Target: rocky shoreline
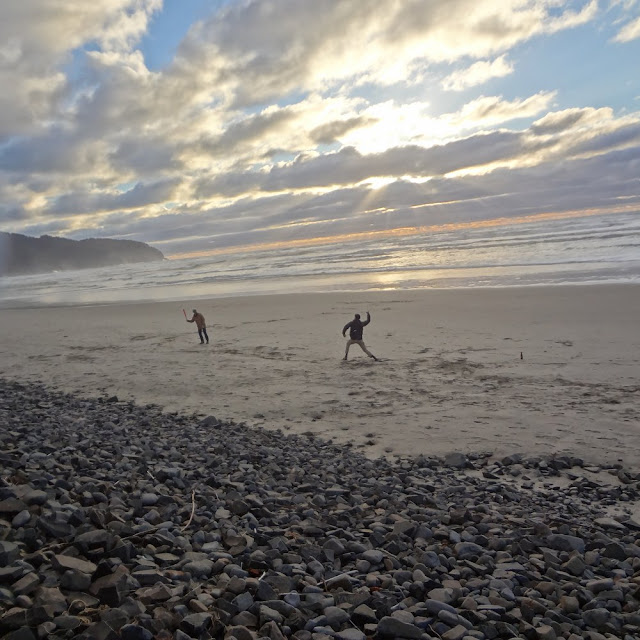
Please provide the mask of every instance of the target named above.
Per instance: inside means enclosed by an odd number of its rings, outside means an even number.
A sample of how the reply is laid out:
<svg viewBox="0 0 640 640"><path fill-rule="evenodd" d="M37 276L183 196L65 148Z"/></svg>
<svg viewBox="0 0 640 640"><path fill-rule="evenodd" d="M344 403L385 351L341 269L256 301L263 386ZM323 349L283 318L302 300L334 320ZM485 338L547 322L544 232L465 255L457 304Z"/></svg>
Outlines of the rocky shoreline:
<svg viewBox="0 0 640 640"><path fill-rule="evenodd" d="M617 482L603 485L585 476L586 463L574 457L536 458L453 454L444 459L373 460L316 438L264 431L207 417L163 413L158 407L119 402L117 398L84 399L0 379L0 636L13 639L54 638L131 639L260 638L305 640L387 638L470 640L526 638L530 640L640 638L640 524L628 508L640 499L640 472L617 465L605 469ZM561 476L566 484L556 490L545 481Z"/></svg>

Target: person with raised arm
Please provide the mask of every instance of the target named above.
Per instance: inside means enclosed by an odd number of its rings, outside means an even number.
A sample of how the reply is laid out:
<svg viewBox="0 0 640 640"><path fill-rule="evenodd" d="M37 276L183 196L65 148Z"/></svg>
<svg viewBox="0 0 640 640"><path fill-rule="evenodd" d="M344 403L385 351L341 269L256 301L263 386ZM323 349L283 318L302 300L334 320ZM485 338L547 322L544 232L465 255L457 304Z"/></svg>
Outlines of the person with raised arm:
<svg viewBox="0 0 640 640"><path fill-rule="evenodd" d="M347 360L350 347L353 344L357 344L368 356L377 361L379 360L367 349L363 340L363 333L364 327L370 323L371 319L369 311L366 312L367 317L366 321L362 322L359 314L355 314L355 318L345 325L342 331L343 338L345 337L346 331L349 330L350 334L349 340L347 341L345 354L343 360Z"/></svg>
<svg viewBox="0 0 640 640"><path fill-rule="evenodd" d="M186 321L191 323L195 322L198 332L200 339L201 344L205 344L205 338L208 345L209 339L206 328L206 324L204 316L195 309L193 309L193 315L191 319Z"/></svg>

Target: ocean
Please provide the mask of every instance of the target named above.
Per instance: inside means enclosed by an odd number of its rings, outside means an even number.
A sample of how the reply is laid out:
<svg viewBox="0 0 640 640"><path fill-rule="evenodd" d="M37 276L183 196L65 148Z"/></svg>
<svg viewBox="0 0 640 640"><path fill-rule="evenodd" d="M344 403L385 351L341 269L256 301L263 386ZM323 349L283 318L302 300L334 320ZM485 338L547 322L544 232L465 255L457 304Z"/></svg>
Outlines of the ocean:
<svg viewBox="0 0 640 640"><path fill-rule="evenodd" d="M414 234L381 236L340 243L239 252L96 269L0 278L0 308L57 305L82 305L155 301L311 292L393 290L436 288L464 288L605 283L640 283L640 213L630 213L587 216L478 227L467 225Z"/></svg>

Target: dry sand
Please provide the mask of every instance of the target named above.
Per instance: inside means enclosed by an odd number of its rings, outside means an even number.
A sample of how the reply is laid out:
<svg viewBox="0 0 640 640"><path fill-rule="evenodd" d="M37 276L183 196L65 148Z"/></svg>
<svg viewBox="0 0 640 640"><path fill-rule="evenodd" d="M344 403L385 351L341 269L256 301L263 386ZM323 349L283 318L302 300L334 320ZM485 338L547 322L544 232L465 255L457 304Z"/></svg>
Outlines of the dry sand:
<svg viewBox="0 0 640 640"><path fill-rule="evenodd" d="M53 387L92 396L116 394L119 398L158 404L170 411L192 411L297 433L310 433L349 444L371 456L416 454L441 455L451 451L538 454L571 454L599 463L623 462L636 468L640 459L640 288L630 285L570 287L291 295L85 307L0 310L0 375L12 379L43 382ZM373 362L353 345L349 362L342 362L344 343L340 329L357 313L372 312L372 324L365 329L365 342L382 362ZM194 325L185 323L182 308L189 310L195 306L206 316L212 344L200 347Z"/></svg>

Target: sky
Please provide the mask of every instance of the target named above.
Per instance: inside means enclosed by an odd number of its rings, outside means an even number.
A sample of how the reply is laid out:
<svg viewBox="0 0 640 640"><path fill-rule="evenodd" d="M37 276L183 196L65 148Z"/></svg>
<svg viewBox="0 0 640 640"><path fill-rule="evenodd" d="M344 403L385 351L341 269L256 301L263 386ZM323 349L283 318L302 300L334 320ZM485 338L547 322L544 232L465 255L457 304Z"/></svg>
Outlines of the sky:
<svg viewBox="0 0 640 640"><path fill-rule="evenodd" d="M145 241L171 256L237 247L379 232L536 215L553 224L554 215L640 211L640 0L120 0L21 0L0 5L0 230L36 236L111 237Z"/></svg>

